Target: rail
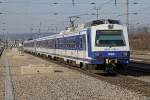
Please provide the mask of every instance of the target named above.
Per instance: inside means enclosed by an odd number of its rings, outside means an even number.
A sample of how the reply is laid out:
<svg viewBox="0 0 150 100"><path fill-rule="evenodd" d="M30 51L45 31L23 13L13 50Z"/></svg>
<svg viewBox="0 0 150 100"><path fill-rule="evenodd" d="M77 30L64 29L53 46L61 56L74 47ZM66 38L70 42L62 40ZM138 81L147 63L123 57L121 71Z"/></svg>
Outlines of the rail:
<svg viewBox="0 0 150 100"><path fill-rule="evenodd" d="M127 69L130 70L143 72L148 73L150 73L150 64L148 63L143 62L139 62L131 61Z"/></svg>
<svg viewBox="0 0 150 100"><path fill-rule="evenodd" d="M5 100L14 100L13 87L12 79L10 78L12 78L11 75L10 67L9 62L5 51L4 55L4 59L5 71Z"/></svg>

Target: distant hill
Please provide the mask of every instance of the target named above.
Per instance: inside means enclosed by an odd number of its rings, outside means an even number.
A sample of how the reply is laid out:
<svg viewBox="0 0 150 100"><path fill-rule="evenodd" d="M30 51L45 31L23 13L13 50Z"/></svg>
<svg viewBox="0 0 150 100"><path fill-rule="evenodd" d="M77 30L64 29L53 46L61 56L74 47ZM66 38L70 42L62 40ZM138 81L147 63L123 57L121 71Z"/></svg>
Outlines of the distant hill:
<svg viewBox="0 0 150 100"><path fill-rule="evenodd" d="M31 33L33 34L29 33L19 33L21 34L17 33L13 33L15 34L9 34L5 35L6 38L10 40L25 40L34 39L40 37L51 36L49 35L57 34L55 33L40 33L40 35L36 33ZM4 40L4 35L2 34L0 34L0 40Z"/></svg>

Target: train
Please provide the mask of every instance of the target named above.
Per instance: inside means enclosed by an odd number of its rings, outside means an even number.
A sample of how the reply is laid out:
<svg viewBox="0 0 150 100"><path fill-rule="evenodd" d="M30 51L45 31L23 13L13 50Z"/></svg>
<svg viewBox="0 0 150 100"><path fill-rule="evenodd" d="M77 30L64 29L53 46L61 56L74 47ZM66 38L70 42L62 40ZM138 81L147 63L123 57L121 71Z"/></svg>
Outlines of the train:
<svg viewBox="0 0 150 100"><path fill-rule="evenodd" d="M126 26L120 23L120 21L116 20L108 19L105 19L101 20L96 20L83 24L81 24L75 27L70 27L65 30L60 32L59 34L55 34L50 36L43 37L31 40L25 41L23 45L24 49L24 51L36 54L37 55L44 55L52 59L59 58L64 61L68 63L71 63L78 67L85 68L89 66L94 66L102 68L105 72L112 73L116 72L116 70L122 67L125 68L128 66L130 57L130 51L128 35L128 31Z"/></svg>

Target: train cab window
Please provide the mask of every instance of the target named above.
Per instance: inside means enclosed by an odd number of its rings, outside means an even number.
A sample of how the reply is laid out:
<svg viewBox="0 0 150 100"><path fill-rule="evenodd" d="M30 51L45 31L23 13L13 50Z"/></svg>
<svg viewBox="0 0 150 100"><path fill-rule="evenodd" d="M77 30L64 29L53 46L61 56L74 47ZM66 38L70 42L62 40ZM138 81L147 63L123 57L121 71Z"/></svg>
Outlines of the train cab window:
<svg viewBox="0 0 150 100"><path fill-rule="evenodd" d="M125 46L125 42L122 30L98 30L96 31L95 44L97 46L102 46L107 47L107 46L111 47L118 46Z"/></svg>

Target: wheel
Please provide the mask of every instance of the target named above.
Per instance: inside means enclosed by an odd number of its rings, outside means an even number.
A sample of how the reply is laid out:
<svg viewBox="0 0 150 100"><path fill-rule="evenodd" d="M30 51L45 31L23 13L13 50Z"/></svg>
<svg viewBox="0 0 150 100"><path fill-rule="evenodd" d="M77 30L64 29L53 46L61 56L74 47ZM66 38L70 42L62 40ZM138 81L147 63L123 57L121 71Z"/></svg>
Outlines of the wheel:
<svg viewBox="0 0 150 100"><path fill-rule="evenodd" d="M126 65L122 65L123 71L123 75L127 75L127 69L128 65L124 64Z"/></svg>
<svg viewBox="0 0 150 100"><path fill-rule="evenodd" d="M87 64L83 63L80 63L80 65L81 69L82 69L86 70L87 68Z"/></svg>

